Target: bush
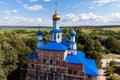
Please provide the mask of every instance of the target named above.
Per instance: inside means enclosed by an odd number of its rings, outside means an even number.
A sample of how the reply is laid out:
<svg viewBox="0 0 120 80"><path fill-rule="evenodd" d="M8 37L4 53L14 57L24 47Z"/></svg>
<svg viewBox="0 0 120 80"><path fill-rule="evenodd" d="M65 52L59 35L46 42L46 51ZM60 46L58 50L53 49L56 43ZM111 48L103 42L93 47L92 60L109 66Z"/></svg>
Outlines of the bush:
<svg viewBox="0 0 120 80"><path fill-rule="evenodd" d="M120 66L115 66L114 69L115 67L115 71L113 72L117 73L120 73Z"/></svg>
<svg viewBox="0 0 120 80"><path fill-rule="evenodd" d="M110 79L108 80L118 80L120 79L116 76L110 76Z"/></svg>
<svg viewBox="0 0 120 80"><path fill-rule="evenodd" d="M114 61L110 61L109 65L111 66L115 66L116 64L117 63L113 60Z"/></svg>

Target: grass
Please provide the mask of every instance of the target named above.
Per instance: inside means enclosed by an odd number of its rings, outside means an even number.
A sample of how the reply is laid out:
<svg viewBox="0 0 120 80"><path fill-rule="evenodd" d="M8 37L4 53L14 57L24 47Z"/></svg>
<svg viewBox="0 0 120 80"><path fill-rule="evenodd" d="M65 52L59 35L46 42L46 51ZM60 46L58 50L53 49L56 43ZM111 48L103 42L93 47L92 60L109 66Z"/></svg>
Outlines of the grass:
<svg viewBox="0 0 120 80"><path fill-rule="evenodd" d="M112 27L108 28L110 27L106 28L102 27L104 28L100 28L99 29L106 30L110 30L115 32L119 32L120 31L120 27L114 27L110 28ZM92 31L95 29L86 29L82 29L82 31L88 34L92 33ZM94 28L97 29L98 29L98 28Z"/></svg>
<svg viewBox="0 0 120 80"><path fill-rule="evenodd" d="M50 31L52 29L50 28L0 28L0 33L1 33L5 32L3 31L10 32L14 30L20 30L18 29L29 31L38 31L40 29L43 31ZM105 30L109 30L113 31L118 32L120 31L120 27L115 27L109 28L110 27L106 28L99 28ZM90 34L94 29L82 29L82 31L88 34ZM96 29L98 28L94 28Z"/></svg>
<svg viewBox="0 0 120 80"><path fill-rule="evenodd" d="M40 29L43 31L50 31L50 28L0 28L0 33L2 33L6 31L6 32L10 32L14 30L25 30L29 32L32 31L38 31Z"/></svg>
<svg viewBox="0 0 120 80"><path fill-rule="evenodd" d="M112 28L103 28L103 30L111 30L117 32L119 32L120 31L120 27L116 27Z"/></svg>
<svg viewBox="0 0 120 80"><path fill-rule="evenodd" d="M82 29L82 32L86 33L87 34L93 33L92 32L93 29Z"/></svg>

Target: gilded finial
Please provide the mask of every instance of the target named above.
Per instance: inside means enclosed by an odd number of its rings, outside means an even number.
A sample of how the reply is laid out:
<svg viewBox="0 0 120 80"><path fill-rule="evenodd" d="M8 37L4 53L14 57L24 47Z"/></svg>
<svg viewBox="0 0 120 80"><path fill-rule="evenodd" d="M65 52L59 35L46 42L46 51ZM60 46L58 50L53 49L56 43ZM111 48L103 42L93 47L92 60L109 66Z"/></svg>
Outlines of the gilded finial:
<svg viewBox="0 0 120 80"><path fill-rule="evenodd" d="M57 11L57 0L55 0L55 13L52 17L53 20L55 21L59 21L60 19L60 17Z"/></svg>

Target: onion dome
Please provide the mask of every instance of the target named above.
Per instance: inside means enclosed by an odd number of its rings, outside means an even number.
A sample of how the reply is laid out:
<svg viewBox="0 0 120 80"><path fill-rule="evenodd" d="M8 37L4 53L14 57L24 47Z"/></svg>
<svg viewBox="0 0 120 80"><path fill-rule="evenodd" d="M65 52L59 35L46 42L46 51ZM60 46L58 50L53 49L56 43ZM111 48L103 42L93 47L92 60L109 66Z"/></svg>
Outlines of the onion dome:
<svg viewBox="0 0 120 80"><path fill-rule="evenodd" d="M42 31L40 29L37 33L38 35L42 35Z"/></svg>
<svg viewBox="0 0 120 80"><path fill-rule="evenodd" d="M76 32L74 30L70 32L71 37L72 36L75 36L76 34Z"/></svg>
<svg viewBox="0 0 120 80"><path fill-rule="evenodd" d="M60 19L60 17L58 13L56 11L55 13L52 17L53 20L55 21L59 21Z"/></svg>

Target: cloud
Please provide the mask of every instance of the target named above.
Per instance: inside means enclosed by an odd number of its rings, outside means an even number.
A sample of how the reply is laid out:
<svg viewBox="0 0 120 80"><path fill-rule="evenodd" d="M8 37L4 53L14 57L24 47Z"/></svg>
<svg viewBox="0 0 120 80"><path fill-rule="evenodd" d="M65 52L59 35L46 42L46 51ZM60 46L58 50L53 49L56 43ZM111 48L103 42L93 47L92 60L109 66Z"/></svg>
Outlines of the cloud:
<svg viewBox="0 0 120 80"><path fill-rule="evenodd" d="M95 13L83 13L78 15L72 14L68 14L64 16L63 16L61 21L64 22L65 22L70 25L72 23L73 24L74 22L74 25L105 25L109 24L116 25L120 23L120 13L114 13L102 16L94 14Z"/></svg>
<svg viewBox="0 0 120 80"><path fill-rule="evenodd" d="M37 5L29 6L26 4L22 6L24 7L24 8L31 11L37 11L43 9L43 6L41 5Z"/></svg>
<svg viewBox="0 0 120 80"><path fill-rule="evenodd" d="M74 14L70 13L71 14L68 14L64 16L63 17L62 22L69 22L67 21L75 22L79 20L79 17Z"/></svg>
<svg viewBox="0 0 120 80"><path fill-rule="evenodd" d="M91 13L85 13L77 14L77 15L72 13L68 14L65 15L61 17L61 21L60 26L69 26L73 25L71 26L75 25L79 26L80 25L119 25L120 23L120 13L118 12L105 15L98 15L94 13L90 12ZM0 24L3 25L15 25L19 26L19 25L23 26L21 25L26 26L38 26L39 24L44 25L49 25L49 27L52 23L52 20L51 19L45 20L44 20L41 18L29 18L16 16L10 17L7 16L0 19Z"/></svg>
<svg viewBox="0 0 120 80"><path fill-rule="evenodd" d="M15 2L22 3L22 0L18 0Z"/></svg>
<svg viewBox="0 0 120 80"><path fill-rule="evenodd" d="M3 5L7 4L7 3L0 1L0 4Z"/></svg>
<svg viewBox="0 0 120 80"><path fill-rule="evenodd" d="M16 13L19 11L17 10L6 10L2 12L4 13L2 14L8 15L12 15L10 14Z"/></svg>
<svg viewBox="0 0 120 80"><path fill-rule="evenodd" d="M28 0L31 2L37 2L39 0Z"/></svg>
<svg viewBox="0 0 120 80"><path fill-rule="evenodd" d="M12 17L6 17L8 16L4 17L4 18L0 20L2 26L3 25L15 25L19 26L20 25L27 26L36 25L36 26L40 24L42 22L42 18L29 18L16 16Z"/></svg>
<svg viewBox="0 0 120 80"><path fill-rule="evenodd" d="M52 0L42 0L45 2L50 2Z"/></svg>
<svg viewBox="0 0 120 80"><path fill-rule="evenodd" d="M95 0L93 1L96 5L97 3L97 6L102 6L106 4L116 2L120 0Z"/></svg>

